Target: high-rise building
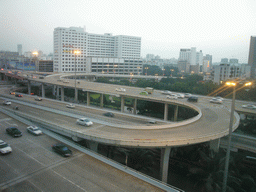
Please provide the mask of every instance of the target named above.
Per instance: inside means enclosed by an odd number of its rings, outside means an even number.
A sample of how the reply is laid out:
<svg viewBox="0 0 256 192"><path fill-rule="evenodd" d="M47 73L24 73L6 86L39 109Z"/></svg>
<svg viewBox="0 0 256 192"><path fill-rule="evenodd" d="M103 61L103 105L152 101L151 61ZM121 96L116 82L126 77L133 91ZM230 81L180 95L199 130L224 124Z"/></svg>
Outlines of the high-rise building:
<svg viewBox="0 0 256 192"><path fill-rule="evenodd" d="M140 59L141 47L141 37L126 36L122 35L117 36L113 36L109 33L105 33L104 35L86 33L83 28L79 27L75 27L65 28L59 27L54 29L54 66L53 68L54 72L75 72L75 64L77 72L86 72L86 58L89 57L117 58L130 59ZM73 51L78 50L81 52L75 57Z"/></svg>
<svg viewBox="0 0 256 192"><path fill-rule="evenodd" d="M22 53L22 44L18 44L17 47L17 51L21 57Z"/></svg>
<svg viewBox="0 0 256 192"><path fill-rule="evenodd" d="M234 59L230 59L229 61L229 64L238 64L238 59L232 58Z"/></svg>
<svg viewBox="0 0 256 192"><path fill-rule="evenodd" d="M249 55L248 63L251 67L251 78L255 79L256 71L256 36L251 36L250 42L250 46Z"/></svg>
<svg viewBox="0 0 256 192"><path fill-rule="evenodd" d="M228 58L222 58L221 60L221 64L228 64Z"/></svg>
<svg viewBox="0 0 256 192"><path fill-rule="evenodd" d="M212 65L212 55L206 54L205 57L205 59L209 61L210 68Z"/></svg>

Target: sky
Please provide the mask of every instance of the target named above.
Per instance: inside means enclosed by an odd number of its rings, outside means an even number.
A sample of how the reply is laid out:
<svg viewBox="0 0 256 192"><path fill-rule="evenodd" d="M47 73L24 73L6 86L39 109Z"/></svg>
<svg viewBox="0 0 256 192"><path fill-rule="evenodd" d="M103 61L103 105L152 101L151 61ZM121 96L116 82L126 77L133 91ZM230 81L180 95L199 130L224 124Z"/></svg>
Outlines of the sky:
<svg viewBox="0 0 256 192"><path fill-rule="evenodd" d="M221 58L238 58L240 63L248 63L250 36L256 36L256 0L159 0L155 1L151 0L0 0L0 50L17 51L17 44L22 44L23 52L40 50L47 54L53 53L53 32L55 27L85 27L86 32L98 34L111 33L114 35L124 35L141 37L141 56L144 57L148 54L153 54L167 59L174 58L178 59L180 48L187 48L196 47L198 51L202 50L203 54L210 54L213 58L213 62L220 62Z"/></svg>

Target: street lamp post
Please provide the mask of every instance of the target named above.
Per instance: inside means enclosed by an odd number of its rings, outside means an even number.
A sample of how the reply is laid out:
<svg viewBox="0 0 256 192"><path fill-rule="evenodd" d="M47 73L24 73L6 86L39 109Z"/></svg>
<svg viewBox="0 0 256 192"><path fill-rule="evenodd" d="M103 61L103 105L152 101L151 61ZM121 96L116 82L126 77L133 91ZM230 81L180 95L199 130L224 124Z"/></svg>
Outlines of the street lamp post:
<svg viewBox="0 0 256 192"><path fill-rule="evenodd" d="M170 69L171 73L171 77L172 77L172 73L174 70L175 69Z"/></svg>
<svg viewBox="0 0 256 192"><path fill-rule="evenodd" d="M146 71L146 75L147 77L147 73L148 67L145 67Z"/></svg>
<svg viewBox="0 0 256 192"><path fill-rule="evenodd" d="M231 109L230 121L229 128L228 142L228 146L226 154L225 167L224 173L223 186L223 190L221 191L226 192L227 179L228 175L229 162L230 156L230 151L231 137L233 124L234 116L235 104L235 100L236 88L235 90L236 83L232 83L228 82L225 84L233 86L233 93Z"/></svg>
<svg viewBox="0 0 256 192"><path fill-rule="evenodd" d="M80 51L76 50L74 51L75 57L75 102L77 102L77 93L76 80L77 80L76 73L76 58L79 53L80 55Z"/></svg>
<svg viewBox="0 0 256 192"><path fill-rule="evenodd" d="M228 173L229 164L230 154L231 137L233 129L234 114L235 108L235 102L236 88L236 83L232 82L227 82L226 85L231 86L233 86L233 93L231 109L230 122L229 127L228 142L228 146L226 154L225 166L223 182L222 192L226 192L227 183ZM249 82L245 84L243 85L245 86L249 86L253 83Z"/></svg>

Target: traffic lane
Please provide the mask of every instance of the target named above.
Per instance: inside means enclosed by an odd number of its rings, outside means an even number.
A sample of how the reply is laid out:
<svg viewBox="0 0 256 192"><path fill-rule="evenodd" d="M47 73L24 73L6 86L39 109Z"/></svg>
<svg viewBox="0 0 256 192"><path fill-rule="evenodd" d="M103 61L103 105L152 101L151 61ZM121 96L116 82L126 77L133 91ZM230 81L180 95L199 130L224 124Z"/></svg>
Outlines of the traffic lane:
<svg viewBox="0 0 256 192"><path fill-rule="evenodd" d="M113 118L115 122L115 123L120 124L144 124L144 125L148 123L148 119L143 118L134 116L129 116L129 117L119 111L114 111L112 112L116 115L115 116L114 118L105 117L103 114L109 110L105 108L103 109L99 109L91 107L87 107L86 105L80 105L74 104L76 105L75 109L71 109L66 107L66 105L70 103L66 102L68 103L59 102L55 100L41 98L44 100L40 101L35 101L36 96L25 95L24 94L22 98L18 98L13 95L9 95L14 99L30 102L30 103L38 105L52 108L69 112L80 113L86 113L87 116L91 118L103 119L108 122L113 122ZM158 123L162 124L164 123L159 121ZM6 92L5 90L5 94L7 94Z"/></svg>
<svg viewBox="0 0 256 192"><path fill-rule="evenodd" d="M21 191L21 189L27 189L24 191L162 191L129 175L124 173L93 158L71 148L73 152L73 157L68 158L64 158L57 154L52 152L51 148L51 144L58 142L46 135L39 136L37 137L25 132L26 125L24 125L18 122L13 122L13 124L17 124L20 130L24 131L24 136L17 138L13 138L7 135L5 140L14 148L12 153L4 156L0 156L1 169L0 184L3 188L9 184L8 191ZM130 183L134 183L131 187Z"/></svg>

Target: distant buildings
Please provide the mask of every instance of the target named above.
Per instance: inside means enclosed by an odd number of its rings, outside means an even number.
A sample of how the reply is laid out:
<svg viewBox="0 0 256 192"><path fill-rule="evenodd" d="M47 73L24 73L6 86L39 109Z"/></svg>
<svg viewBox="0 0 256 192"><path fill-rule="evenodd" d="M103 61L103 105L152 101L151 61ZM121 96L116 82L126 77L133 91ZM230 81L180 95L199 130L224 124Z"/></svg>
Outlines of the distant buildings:
<svg viewBox="0 0 256 192"><path fill-rule="evenodd" d="M251 78L255 79L256 75L256 36L251 36L250 42L250 46L249 55L248 63L251 67Z"/></svg>
<svg viewBox="0 0 256 192"><path fill-rule="evenodd" d="M88 72L86 73L92 72L87 70L93 66L87 66L89 63L90 57L95 58L115 58L127 60L140 60L141 46L141 37L126 36L122 35L117 36L113 36L109 33L105 33L104 35L86 33L83 28L73 27L67 28L59 27L54 29L54 63L53 61L54 68L54 72L75 72L75 64L76 66L76 71L81 72ZM133 67L137 68L141 68L140 74L142 71L142 63L138 62L134 62ZM104 65L109 66L116 64L109 61L115 60L108 59L108 63L104 61ZM79 50L80 52L75 58L74 50ZM105 66L102 70L98 69L97 71L102 73L111 71L104 71ZM128 68L130 66L123 66ZM135 64L139 64L136 67Z"/></svg>
<svg viewBox="0 0 256 192"><path fill-rule="evenodd" d="M223 64L219 64L221 65L217 65L213 66L213 67L211 75L211 80L215 83L219 84L223 81L230 80L228 79L243 78L241 79L249 78L250 76L250 66L248 65L237 65Z"/></svg>
<svg viewBox="0 0 256 192"><path fill-rule="evenodd" d="M211 63L212 63L212 56L207 54L207 57L204 57L203 54L202 50L198 51L200 52L196 52L196 47L192 47L191 49L180 49L180 51L178 63L178 67L180 71L187 73L194 73L198 74L200 72L204 72L202 71L205 67L202 66L206 65L207 67L208 61Z"/></svg>
<svg viewBox="0 0 256 192"><path fill-rule="evenodd" d="M22 44L18 44L17 46L17 50L20 56L22 55Z"/></svg>

